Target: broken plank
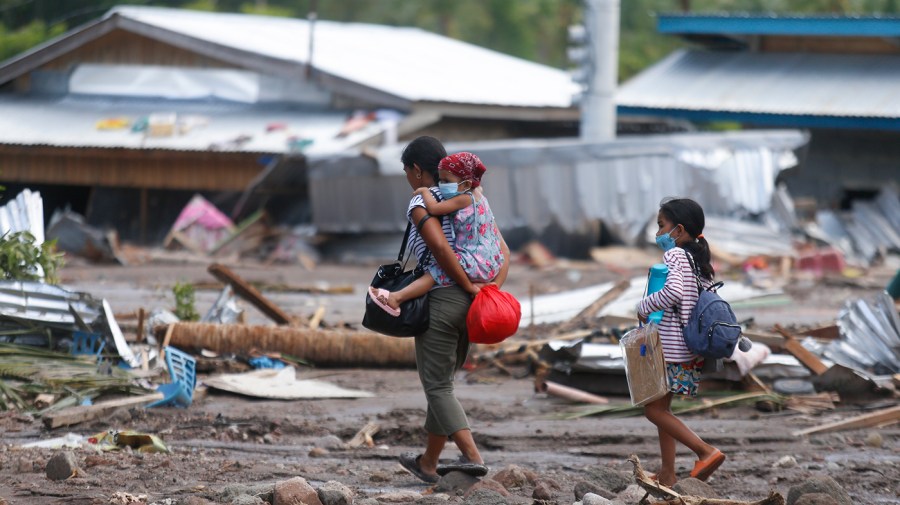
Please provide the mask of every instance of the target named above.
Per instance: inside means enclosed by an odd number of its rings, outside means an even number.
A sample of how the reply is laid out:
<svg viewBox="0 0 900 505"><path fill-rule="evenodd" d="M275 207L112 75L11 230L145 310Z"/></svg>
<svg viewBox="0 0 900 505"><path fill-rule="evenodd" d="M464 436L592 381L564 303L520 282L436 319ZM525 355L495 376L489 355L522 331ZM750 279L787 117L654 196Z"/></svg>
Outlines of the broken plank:
<svg viewBox="0 0 900 505"><path fill-rule="evenodd" d="M599 311L607 305L621 296L630 286L630 279L623 279L615 284L615 285L604 293L596 300L570 320L563 323L556 328L556 333L566 333L574 330L585 324L589 324Z"/></svg>
<svg viewBox="0 0 900 505"><path fill-rule="evenodd" d="M56 412L43 415L42 420L43 424L49 429L53 429L64 426L72 425L91 420L107 415L116 409L143 405L164 398L164 394L160 393L154 393L135 397L129 397L96 404L87 406L79 406L67 408Z"/></svg>
<svg viewBox="0 0 900 505"><path fill-rule="evenodd" d="M786 330L777 323L774 327L776 331L782 335L785 339L784 348L799 361L804 366L816 375L821 375L827 371L828 367L814 354L808 350Z"/></svg>
<svg viewBox="0 0 900 505"><path fill-rule="evenodd" d="M355 448L365 444L367 445L367 441L371 440L372 438L380 429L379 425L372 423L368 423L356 433L352 439L348 441L345 445L348 448Z"/></svg>
<svg viewBox="0 0 900 505"><path fill-rule="evenodd" d="M794 436L800 436L817 433L822 433L853 429L869 427L900 421L900 405L889 408L880 410L866 414L805 429L792 432Z"/></svg>
<svg viewBox="0 0 900 505"><path fill-rule="evenodd" d="M213 264L208 267L208 272L222 282L230 285L237 295L243 298L253 305L267 316L278 324L283 325L288 325L292 323L291 317L264 296L255 288L240 277L228 268L220 264Z"/></svg>

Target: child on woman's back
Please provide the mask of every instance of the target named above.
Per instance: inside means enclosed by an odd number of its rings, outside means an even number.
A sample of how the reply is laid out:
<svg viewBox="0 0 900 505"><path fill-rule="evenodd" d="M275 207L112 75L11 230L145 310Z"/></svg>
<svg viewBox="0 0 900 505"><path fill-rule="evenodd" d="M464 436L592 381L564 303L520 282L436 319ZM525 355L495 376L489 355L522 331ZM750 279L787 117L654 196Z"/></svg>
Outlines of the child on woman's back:
<svg viewBox="0 0 900 505"><path fill-rule="evenodd" d="M658 427L662 465L655 477L663 485L670 486L675 484L675 441L682 442L699 457L689 475L705 481L725 460L725 454L705 442L672 413L670 408L673 394L696 396L704 359L690 351L685 344L682 329L698 301L700 288L705 289L711 285L715 273L710 262L710 248L702 233L705 223L703 209L691 199L671 199L662 201L658 214L657 244L665 251L664 260L669 269L664 288L642 299L637 308L638 317L644 322L651 312L663 310L664 314L658 328L666 364L669 388L668 395L645 405L645 417Z"/></svg>
<svg viewBox="0 0 900 505"><path fill-rule="evenodd" d="M422 196L429 214L439 216L452 215L452 225L455 235L454 247L458 260L470 279L476 283L487 283L492 281L499 272L504 260L501 250L501 240L492 212L480 186L482 177L486 169L478 157L468 151L446 156L439 164L439 187L443 201L437 201L428 188L420 188L415 192ZM428 275L424 275L400 291L392 292L370 286L369 293L373 301L390 314L400 316L400 303L424 295L436 284L444 286L453 282L434 261L428 265Z"/></svg>

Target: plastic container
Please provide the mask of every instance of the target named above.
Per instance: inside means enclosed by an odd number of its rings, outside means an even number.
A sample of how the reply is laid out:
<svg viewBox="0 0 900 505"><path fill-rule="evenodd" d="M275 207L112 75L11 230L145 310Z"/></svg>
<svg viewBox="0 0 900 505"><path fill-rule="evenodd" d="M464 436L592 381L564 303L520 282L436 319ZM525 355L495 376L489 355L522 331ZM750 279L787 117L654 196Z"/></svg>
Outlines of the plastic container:
<svg viewBox="0 0 900 505"><path fill-rule="evenodd" d="M649 273L647 295L657 292L663 288L668 274L668 267L663 263L658 263L650 267ZM648 317L648 323L660 323L664 314L664 310L651 313Z"/></svg>

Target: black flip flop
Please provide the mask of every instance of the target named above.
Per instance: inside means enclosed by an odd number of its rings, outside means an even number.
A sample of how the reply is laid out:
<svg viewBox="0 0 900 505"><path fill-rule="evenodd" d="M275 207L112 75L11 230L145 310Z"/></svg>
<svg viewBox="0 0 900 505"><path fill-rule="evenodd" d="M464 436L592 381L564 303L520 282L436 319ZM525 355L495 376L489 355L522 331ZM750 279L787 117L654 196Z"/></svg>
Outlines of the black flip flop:
<svg viewBox="0 0 900 505"><path fill-rule="evenodd" d="M423 472L419 465L419 459L423 456L410 452L400 454L399 461L402 467L424 482L429 483L436 483L441 479L436 475L430 475Z"/></svg>
<svg viewBox="0 0 900 505"><path fill-rule="evenodd" d="M486 475L489 471L488 467L482 464L479 464L466 461L458 461L453 463L439 464L436 470L438 475L443 476L448 473L456 471L464 473L474 477L481 477Z"/></svg>

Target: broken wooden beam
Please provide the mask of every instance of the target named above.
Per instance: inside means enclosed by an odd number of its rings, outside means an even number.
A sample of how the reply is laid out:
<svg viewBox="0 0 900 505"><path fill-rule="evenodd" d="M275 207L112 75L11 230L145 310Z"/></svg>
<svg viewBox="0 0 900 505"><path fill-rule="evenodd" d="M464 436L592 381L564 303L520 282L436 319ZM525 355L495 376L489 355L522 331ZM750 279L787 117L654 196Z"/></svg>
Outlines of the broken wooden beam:
<svg viewBox="0 0 900 505"><path fill-rule="evenodd" d="M172 330L171 345L180 349L205 349L222 354L247 354L252 348L262 352L277 352L314 363L321 366L342 366L415 367L414 339L384 336L373 332L327 330L313 330L301 327L294 327L186 322L179 322L169 325Z"/></svg>
<svg viewBox="0 0 900 505"><path fill-rule="evenodd" d="M550 381L543 381L537 384L537 389L541 392L547 393L549 395L580 403L593 404L608 404L610 399L584 391Z"/></svg>
<svg viewBox="0 0 900 505"><path fill-rule="evenodd" d="M345 448L355 448L364 445L371 447L375 446L372 437L381 429L376 423L366 423L354 436L354 437L345 444Z"/></svg>
<svg viewBox="0 0 900 505"><path fill-rule="evenodd" d="M817 433L822 433L852 429L871 427L885 424L889 424L900 421L900 405L857 416L850 418L792 432L794 436L802 436Z"/></svg>
<svg viewBox="0 0 900 505"><path fill-rule="evenodd" d="M231 286L236 294L250 303L272 320L278 324L283 325L288 325L292 323L292 318L264 296L254 287L228 268L220 264L213 264L208 267L208 272L222 282Z"/></svg>
<svg viewBox="0 0 900 505"><path fill-rule="evenodd" d="M568 333L590 323L596 316L599 311L607 305L621 296L630 286L630 279L624 279L618 282L587 307L581 311L575 316L569 320L563 323L556 328L556 333Z"/></svg>
<svg viewBox="0 0 900 505"><path fill-rule="evenodd" d="M800 362L804 366L816 375L821 375L827 371L828 367L814 354L808 350L786 330L777 323L774 327L776 331L782 335L785 339L784 348Z"/></svg>
<svg viewBox="0 0 900 505"><path fill-rule="evenodd" d="M47 413L42 416L42 422L49 429L54 429L59 427L72 425L106 416L119 408L141 406L164 398L164 393L152 393L140 396L123 398L106 402L99 403L92 405L71 407L52 413Z"/></svg>

